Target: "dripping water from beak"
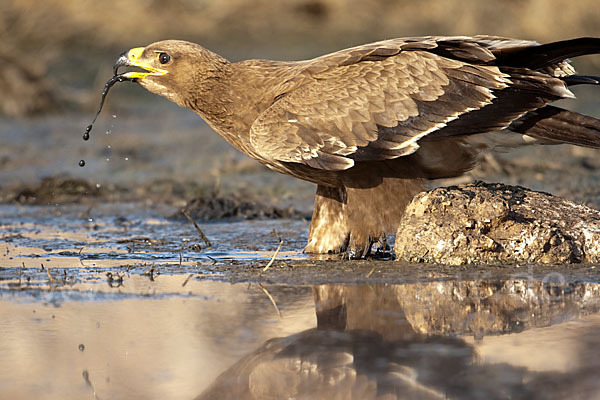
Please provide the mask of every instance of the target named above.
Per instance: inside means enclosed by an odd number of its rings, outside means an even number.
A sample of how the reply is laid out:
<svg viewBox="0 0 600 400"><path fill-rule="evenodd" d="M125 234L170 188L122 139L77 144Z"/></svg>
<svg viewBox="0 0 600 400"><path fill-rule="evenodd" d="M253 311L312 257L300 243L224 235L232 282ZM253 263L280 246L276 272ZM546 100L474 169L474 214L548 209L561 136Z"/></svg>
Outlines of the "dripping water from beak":
<svg viewBox="0 0 600 400"><path fill-rule="evenodd" d="M89 139L89 134L93 126L103 107L104 102L107 95L110 89L115 83L119 82L130 81L134 82L137 80L134 78L130 78L124 77L125 73L117 74L118 66L115 65L115 75L110 78L106 83L102 92L100 103L98 109L94 118L91 123L87 126L83 136L84 141Z"/></svg>

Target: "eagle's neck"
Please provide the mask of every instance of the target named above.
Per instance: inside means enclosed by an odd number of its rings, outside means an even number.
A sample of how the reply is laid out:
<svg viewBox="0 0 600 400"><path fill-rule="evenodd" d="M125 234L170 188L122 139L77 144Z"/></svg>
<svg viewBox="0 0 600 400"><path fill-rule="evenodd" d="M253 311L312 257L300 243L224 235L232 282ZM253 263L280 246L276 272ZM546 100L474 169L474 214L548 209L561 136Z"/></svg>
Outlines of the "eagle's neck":
<svg viewBox="0 0 600 400"><path fill-rule="evenodd" d="M194 101L186 102L186 106L197 113L220 135L239 150L253 158L260 159L258 155L254 152L250 143L250 129L252 124L260 114L274 102L276 97L283 92L285 71L289 71L289 63L252 60L236 63L221 63L218 70L214 71L210 79L204 79L200 91L201 95L194 98Z"/></svg>

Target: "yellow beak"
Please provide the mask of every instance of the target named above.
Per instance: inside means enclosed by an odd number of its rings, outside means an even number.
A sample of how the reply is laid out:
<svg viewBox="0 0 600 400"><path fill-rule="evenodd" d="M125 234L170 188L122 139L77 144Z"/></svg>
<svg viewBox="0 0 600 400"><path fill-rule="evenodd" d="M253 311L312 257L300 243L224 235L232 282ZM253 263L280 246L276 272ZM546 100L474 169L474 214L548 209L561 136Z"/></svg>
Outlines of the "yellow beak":
<svg viewBox="0 0 600 400"><path fill-rule="evenodd" d="M140 60L140 58L144 50L143 46L142 47L134 48L122 54L117 60L114 66L115 75L117 76L118 68L122 66L129 66L141 68L145 70L144 72L138 71L133 71L125 73L121 76L128 79L142 79L148 76L161 76L167 74L168 71L151 66Z"/></svg>

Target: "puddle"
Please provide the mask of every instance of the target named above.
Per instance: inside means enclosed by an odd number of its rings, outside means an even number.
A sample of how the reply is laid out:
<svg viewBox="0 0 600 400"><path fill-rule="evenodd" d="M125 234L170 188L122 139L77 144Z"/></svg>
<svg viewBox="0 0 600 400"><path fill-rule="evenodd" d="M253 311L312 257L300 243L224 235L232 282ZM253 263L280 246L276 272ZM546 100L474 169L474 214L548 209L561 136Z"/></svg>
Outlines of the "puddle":
<svg viewBox="0 0 600 400"><path fill-rule="evenodd" d="M0 397L15 399L41 398L181 399L344 398L594 398L600 394L597 372L600 362L596 349L600 346L600 286L596 283L550 284L538 281L455 281L365 285L267 285L192 280L182 289L185 275L165 275L154 281L135 275L121 289L87 287L96 295L50 302L48 298L2 297L0 333ZM86 292L85 284L77 289Z"/></svg>
<svg viewBox="0 0 600 400"><path fill-rule="evenodd" d="M278 254L279 259L301 259L306 258L302 251L309 222L301 220L276 220L229 222L202 224L202 231L210 240L212 246L208 247L188 220L175 220L164 217L155 210L137 211L139 205L118 203L90 210L78 205L57 207L49 206L12 206L0 205L0 227L3 241L0 245L0 268L40 268L42 264L55 268L108 267L118 265L138 266L153 263L184 265L197 265L234 260L248 261L270 259L279 244L279 237L283 240L282 250Z"/></svg>

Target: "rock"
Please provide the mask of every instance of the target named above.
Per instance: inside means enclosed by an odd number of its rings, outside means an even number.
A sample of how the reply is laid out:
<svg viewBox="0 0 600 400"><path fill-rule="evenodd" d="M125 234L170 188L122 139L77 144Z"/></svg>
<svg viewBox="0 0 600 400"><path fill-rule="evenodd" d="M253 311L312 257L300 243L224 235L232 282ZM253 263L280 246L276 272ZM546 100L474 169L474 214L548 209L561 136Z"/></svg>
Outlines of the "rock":
<svg viewBox="0 0 600 400"><path fill-rule="evenodd" d="M458 265L464 264L547 263L561 264L568 263L591 263L600 262L600 212L546 193L533 191L522 187L478 182L474 184L439 188L417 195L408 206L397 232L395 247L397 259L413 262L425 262Z"/></svg>

